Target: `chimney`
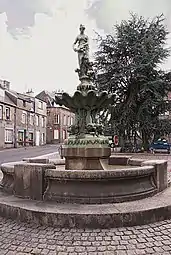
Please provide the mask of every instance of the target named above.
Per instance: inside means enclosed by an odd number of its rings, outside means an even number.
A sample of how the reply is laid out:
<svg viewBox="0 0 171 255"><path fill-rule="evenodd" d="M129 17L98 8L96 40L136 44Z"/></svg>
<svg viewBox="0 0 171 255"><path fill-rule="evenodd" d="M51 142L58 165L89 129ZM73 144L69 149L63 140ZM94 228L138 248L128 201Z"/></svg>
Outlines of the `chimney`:
<svg viewBox="0 0 171 255"><path fill-rule="evenodd" d="M62 90L57 90L59 91L55 91L55 96L56 96L61 99L62 99L62 94L65 92Z"/></svg>
<svg viewBox="0 0 171 255"><path fill-rule="evenodd" d="M0 84L3 89L9 90L10 88L10 82L6 80L0 80Z"/></svg>
<svg viewBox="0 0 171 255"><path fill-rule="evenodd" d="M34 93L32 89L31 90L27 89L29 90L25 93L27 96L34 97Z"/></svg>

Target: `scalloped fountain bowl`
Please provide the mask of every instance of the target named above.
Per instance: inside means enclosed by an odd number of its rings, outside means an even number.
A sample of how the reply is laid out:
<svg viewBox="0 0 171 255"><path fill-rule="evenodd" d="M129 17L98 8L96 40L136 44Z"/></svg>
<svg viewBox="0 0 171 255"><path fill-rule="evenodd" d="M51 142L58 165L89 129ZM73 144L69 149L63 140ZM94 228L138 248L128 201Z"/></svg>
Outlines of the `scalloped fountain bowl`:
<svg viewBox="0 0 171 255"><path fill-rule="evenodd" d="M114 97L113 95L109 95L108 92L104 91L98 94L97 93L95 90L90 90L83 94L82 91L77 90L74 94L75 95L71 96L67 93L63 93L61 98L57 96L55 96L55 102L60 105L62 106L63 105L68 108L75 112L79 109L85 109L89 110L89 109L93 110L98 109L103 109L107 106L112 102Z"/></svg>

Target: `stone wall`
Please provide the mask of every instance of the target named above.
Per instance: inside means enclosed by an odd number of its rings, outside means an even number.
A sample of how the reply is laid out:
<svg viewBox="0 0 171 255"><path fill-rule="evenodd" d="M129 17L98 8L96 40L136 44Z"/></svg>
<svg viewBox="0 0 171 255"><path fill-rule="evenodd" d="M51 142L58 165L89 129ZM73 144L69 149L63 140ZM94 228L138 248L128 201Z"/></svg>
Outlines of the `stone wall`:
<svg viewBox="0 0 171 255"><path fill-rule="evenodd" d="M154 166L145 166L143 167L138 167L134 168L124 169L106 170L94 170L89 171L85 170L72 170L56 171L52 169L48 169L45 173L45 177L47 180L47 188L43 198L46 200L55 201L61 203L68 203L91 204L96 204L115 203L134 200L143 198L154 195L157 191L157 185L155 184L154 173Z"/></svg>

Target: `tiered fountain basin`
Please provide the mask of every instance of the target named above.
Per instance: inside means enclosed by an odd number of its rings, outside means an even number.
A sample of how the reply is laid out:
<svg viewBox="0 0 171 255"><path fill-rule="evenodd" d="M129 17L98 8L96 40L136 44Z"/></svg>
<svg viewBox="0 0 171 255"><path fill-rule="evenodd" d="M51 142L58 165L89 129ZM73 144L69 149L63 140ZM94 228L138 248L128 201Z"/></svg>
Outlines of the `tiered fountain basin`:
<svg viewBox="0 0 171 255"><path fill-rule="evenodd" d="M135 159L130 156L117 156L112 156L108 159L99 159L104 170L65 170L65 159L51 159L47 158L25 159L20 162L2 164L1 169L3 173L3 178L1 182L0 201L0 215L6 217L23 221L31 221L37 223L61 227L85 227L94 228L99 227L103 228L105 227L128 226L147 223L170 218L171 212L171 202L169 198L171 191L168 187L167 172L167 161L161 160L151 160Z"/></svg>

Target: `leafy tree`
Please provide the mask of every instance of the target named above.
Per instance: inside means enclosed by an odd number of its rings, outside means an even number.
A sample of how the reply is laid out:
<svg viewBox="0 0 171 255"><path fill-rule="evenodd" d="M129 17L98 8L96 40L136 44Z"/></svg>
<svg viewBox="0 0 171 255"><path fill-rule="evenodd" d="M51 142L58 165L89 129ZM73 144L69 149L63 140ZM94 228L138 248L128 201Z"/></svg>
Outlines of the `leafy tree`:
<svg viewBox="0 0 171 255"><path fill-rule="evenodd" d="M159 130L160 122L159 116L170 109L170 104L167 98L168 92L171 88L171 74L161 70L160 66L168 57L171 51L166 46L168 32L163 23L164 19L163 15L158 16L151 20L132 14L128 21L123 21L119 24L115 25L113 35L106 35L104 38L99 35L97 40L98 44L98 49L95 55L95 63L97 74L97 78L96 82L98 89L107 91L115 95L115 101L110 111L110 118L109 122L116 127L120 136L125 140L131 140L133 136L135 143L139 137L142 140L144 148L147 148L150 141Z"/></svg>

